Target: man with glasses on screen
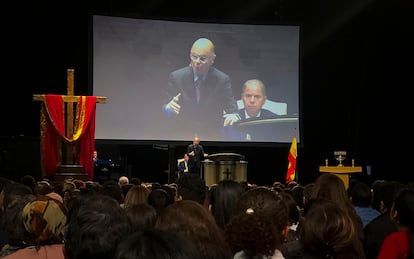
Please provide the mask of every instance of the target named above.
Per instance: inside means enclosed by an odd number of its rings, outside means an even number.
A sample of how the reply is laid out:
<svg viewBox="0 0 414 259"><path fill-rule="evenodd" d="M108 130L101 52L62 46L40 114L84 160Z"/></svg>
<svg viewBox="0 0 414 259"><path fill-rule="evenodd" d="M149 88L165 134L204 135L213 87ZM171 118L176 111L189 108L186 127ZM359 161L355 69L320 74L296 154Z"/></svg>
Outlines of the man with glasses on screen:
<svg viewBox="0 0 414 259"><path fill-rule="evenodd" d="M168 118L175 124L172 128L180 132L185 136L190 134L203 136L204 139L215 140L222 138L222 128L231 125L240 120L238 113L237 104L233 94L230 77L226 74L213 66L216 56L213 43L208 38L199 38L193 44L190 53L190 65L172 72L169 77L165 103L163 106L164 111Z"/></svg>

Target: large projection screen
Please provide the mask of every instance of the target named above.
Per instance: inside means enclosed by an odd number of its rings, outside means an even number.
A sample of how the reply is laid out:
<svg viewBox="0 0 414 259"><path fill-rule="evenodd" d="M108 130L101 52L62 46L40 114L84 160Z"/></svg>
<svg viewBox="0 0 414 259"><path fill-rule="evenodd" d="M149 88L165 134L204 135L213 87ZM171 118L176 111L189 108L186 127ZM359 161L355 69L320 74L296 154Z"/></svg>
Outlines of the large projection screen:
<svg viewBox="0 0 414 259"><path fill-rule="evenodd" d="M93 95L107 97L107 103L97 105L95 138L106 140L145 140L168 141L187 141L197 135L204 141L227 142L257 142L290 143L294 134L300 143L299 74L300 26L288 25L229 24L173 21L131 18L97 15L92 16L92 69ZM243 119L230 126L223 127L220 131L210 132L214 128L211 124L196 130L183 120L177 120L184 112L184 105L181 114L167 116L163 107L168 101L166 93L169 83L170 73L178 69L188 67L191 61L190 52L193 43L200 38L207 38L214 43L216 57L212 66L228 75L234 100L239 104L238 108L242 108L241 94L244 82L251 79L257 79L263 82L266 88L267 100L263 108L273 111L277 116L266 118L257 118ZM217 105L205 106L200 121L205 122L212 116L224 116L227 112L209 114L210 111L216 111ZM211 93L217 90L207 90ZM184 94L179 98L185 98Z"/></svg>

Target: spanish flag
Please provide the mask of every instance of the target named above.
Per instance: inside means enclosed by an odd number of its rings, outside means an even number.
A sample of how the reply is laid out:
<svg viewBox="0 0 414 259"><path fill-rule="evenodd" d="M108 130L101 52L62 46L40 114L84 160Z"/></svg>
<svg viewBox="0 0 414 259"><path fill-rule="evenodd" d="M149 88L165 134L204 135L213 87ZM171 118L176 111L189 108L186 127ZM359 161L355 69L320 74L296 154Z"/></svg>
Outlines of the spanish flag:
<svg viewBox="0 0 414 259"><path fill-rule="evenodd" d="M286 183L288 183L295 180L296 174L295 176L296 167L297 149L297 143L296 134L295 134L292 141L289 152L288 157L288 161L289 161L286 178Z"/></svg>

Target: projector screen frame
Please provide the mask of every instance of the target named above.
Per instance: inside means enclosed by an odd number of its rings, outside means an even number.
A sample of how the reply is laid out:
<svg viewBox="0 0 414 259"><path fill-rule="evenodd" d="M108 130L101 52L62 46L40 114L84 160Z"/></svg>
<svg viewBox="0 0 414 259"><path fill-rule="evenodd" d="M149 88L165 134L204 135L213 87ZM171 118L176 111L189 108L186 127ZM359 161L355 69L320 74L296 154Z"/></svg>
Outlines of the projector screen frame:
<svg viewBox="0 0 414 259"><path fill-rule="evenodd" d="M222 146L224 142L225 145L234 147L243 146L269 147L290 145L293 136L296 135L298 145L302 147L304 143L303 113L302 109L303 105L302 86L302 26L299 24L285 24L269 22L264 23L262 22L258 23L237 21L222 21L181 18L159 17L132 16L120 15L94 14L90 14L90 23L88 46L89 51L88 62L89 75L88 80L88 91L90 95L96 94L102 96L102 94L94 92L94 41L93 43L94 36L93 23L94 17L99 16L126 19L131 19L155 21L175 22L184 23L211 24L260 26L286 26L297 27L299 36L298 42L297 91L297 111L298 125L299 129L291 132L291 137L284 142L264 141L242 141L234 140L230 141L222 140L206 140L202 138L202 141L212 146ZM122 139L124 138L100 138L98 135L96 139L99 143L118 144L155 144L171 146L177 146L184 145L192 139L190 135L187 139L164 139L154 138L150 139L132 138ZM193 42L189 42L182 48L189 53L189 47ZM217 64L220 64L220 54L217 55ZM106 96L109 103L111 100L111 96ZM98 107L97 118L100 116ZM235 100L238 96L236 91ZM217 50L218 53L224 50ZM178 69L181 66L174 66ZM97 123L97 130L99 130L98 125Z"/></svg>

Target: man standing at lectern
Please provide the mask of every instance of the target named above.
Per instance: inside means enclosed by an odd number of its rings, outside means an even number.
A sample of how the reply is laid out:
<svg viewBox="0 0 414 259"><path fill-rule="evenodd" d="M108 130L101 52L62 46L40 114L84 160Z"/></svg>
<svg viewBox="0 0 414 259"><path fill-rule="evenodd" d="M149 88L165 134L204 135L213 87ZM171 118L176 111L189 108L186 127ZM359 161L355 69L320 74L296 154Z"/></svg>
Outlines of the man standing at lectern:
<svg viewBox="0 0 414 259"><path fill-rule="evenodd" d="M189 157L189 172L191 173L200 174L201 172L201 162L203 159L209 155L205 153L204 152L202 145L200 145L200 138L196 136L195 138L194 136L193 143L187 146L187 153Z"/></svg>

